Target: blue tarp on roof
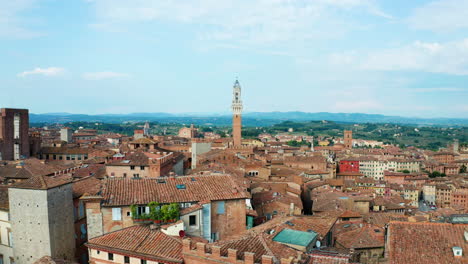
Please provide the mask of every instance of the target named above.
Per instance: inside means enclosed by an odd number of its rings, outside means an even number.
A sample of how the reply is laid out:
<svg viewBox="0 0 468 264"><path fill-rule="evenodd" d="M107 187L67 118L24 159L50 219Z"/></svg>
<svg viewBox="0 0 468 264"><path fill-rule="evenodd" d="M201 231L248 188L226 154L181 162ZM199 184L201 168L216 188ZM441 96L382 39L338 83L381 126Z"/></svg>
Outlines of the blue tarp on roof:
<svg viewBox="0 0 468 264"><path fill-rule="evenodd" d="M314 241L318 234L314 231L306 232L289 229L284 229L273 238L273 241L277 241L275 242L290 244L302 246L307 246Z"/></svg>

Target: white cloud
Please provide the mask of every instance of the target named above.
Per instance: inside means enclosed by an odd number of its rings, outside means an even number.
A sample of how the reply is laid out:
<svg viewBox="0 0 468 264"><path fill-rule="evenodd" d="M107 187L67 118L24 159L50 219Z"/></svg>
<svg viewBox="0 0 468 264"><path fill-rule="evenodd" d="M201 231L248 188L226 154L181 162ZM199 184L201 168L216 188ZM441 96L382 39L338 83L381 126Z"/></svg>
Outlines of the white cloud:
<svg viewBox="0 0 468 264"><path fill-rule="evenodd" d="M56 76L64 73L65 70L62 68L56 67L42 68L38 67L32 70L22 72L17 75L19 77L26 77L30 75L37 75L52 76Z"/></svg>
<svg viewBox="0 0 468 264"><path fill-rule="evenodd" d="M130 75L125 73L121 73L108 71L103 71L105 72L92 72L83 74L83 78L87 80L95 80L114 79L119 79L126 78L130 77Z"/></svg>
<svg viewBox="0 0 468 264"><path fill-rule="evenodd" d="M44 35L27 28L26 24L28 19L21 16L21 13L26 10L33 8L36 0L15 0L11 1L7 0L8 1L1 1L0 6L0 37L28 38Z"/></svg>
<svg viewBox="0 0 468 264"><path fill-rule="evenodd" d="M468 75L468 39L458 41L441 43L428 43L417 41L411 44L385 50L370 52L356 56L352 59L355 61L354 65L358 65L361 69L370 70L396 71L401 70L421 71L425 72L450 74L457 75Z"/></svg>
<svg viewBox="0 0 468 264"><path fill-rule="evenodd" d="M164 1L154 0L136 0L132 1L122 0L95 0L90 2L96 9L98 21L92 27L109 29L112 24L121 29L127 25L138 22L150 22L154 21L166 23L175 23L196 25L198 29L195 33L202 40L233 41L245 44L279 44L285 41L304 41L319 37L324 38L339 36L356 25L348 19L338 16L336 10L364 12L373 16L390 17L378 8L377 4L372 0L260 0L256 1L246 0L211 0L189 1L168 0Z"/></svg>
<svg viewBox="0 0 468 264"><path fill-rule="evenodd" d="M464 29L468 28L468 0L436 0L438 1L433 1L415 10L408 20L410 26L415 29L429 30L439 32L454 31L452 30Z"/></svg>

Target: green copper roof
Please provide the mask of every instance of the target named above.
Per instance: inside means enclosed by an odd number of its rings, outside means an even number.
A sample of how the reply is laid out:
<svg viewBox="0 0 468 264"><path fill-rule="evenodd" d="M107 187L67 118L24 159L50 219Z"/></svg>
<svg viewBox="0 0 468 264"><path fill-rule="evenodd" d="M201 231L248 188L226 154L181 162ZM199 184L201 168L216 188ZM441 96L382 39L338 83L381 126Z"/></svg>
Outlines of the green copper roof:
<svg viewBox="0 0 468 264"><path fill-rule="evenodd" d="M302 246L307 246L314 241L314 240L317 236L317 233L313 231L307 232L300 231L288 229L284 229L273 238L273 241L277 241L275 242L290 244Z"/></svg>

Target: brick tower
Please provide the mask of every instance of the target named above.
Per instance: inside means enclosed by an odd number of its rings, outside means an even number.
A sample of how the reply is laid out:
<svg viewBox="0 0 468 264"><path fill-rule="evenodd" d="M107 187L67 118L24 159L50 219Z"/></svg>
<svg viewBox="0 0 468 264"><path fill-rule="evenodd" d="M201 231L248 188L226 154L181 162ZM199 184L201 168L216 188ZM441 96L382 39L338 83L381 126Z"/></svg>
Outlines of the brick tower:
<svg viewBox="0 0 468 264"><path fill-rule="evenodd" d="M348 149L352 149L352 131L350 130L344 130L344 140L345 148Z"/></svg>
<svg viewBox="0 0 468 264"><path fill-rule="evenodd" d="M232 102L233 120L233 145L236 146L241 146L241 142L242 138L241 139L242 122L241 115L243 107L241 97L241 88L239 83L238 80L236 80L233 87L233 98Z"/></svg>

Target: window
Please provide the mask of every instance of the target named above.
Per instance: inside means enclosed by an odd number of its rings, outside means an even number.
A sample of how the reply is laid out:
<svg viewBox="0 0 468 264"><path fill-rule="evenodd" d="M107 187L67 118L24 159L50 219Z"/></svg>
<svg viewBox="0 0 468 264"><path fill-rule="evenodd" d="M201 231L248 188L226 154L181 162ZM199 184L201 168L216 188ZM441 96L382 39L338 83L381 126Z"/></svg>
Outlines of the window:
<svg viewBox="0 0 468 264"><path fill-rule="evenodd" d="M85 215L84 210L84 206L83 201L79 201L78 214L79 219L85 218L84 217Z"/></svg>
<svg viewBox="0 0 468 264"><path fill-rule="evenodd" d="M13 247L13 240L12 233L10 229L7 229L8 237L8 246Z"/></svg>
<svg viewBox="0 0 468 264"><path fill-rule="evenodd" d="M131 171L132 170L135 170L135 166L130 166Z"/></svg>
<svg viewBox="0 0 468 264"><path fill-rule="evenodd" d="M0 264L3 264L4 263L4 259L3 255L0 255Z"/></svg>
<svg viewBox="0 0 468 264"><path fill-rule="evenodd" d="M218 201L217 204L217 213L220 214L224 214L225 212L225 202L223 201Z"/></svg>
<svg viewBox="0 0 468 264"><path fill-rule="evenodd" d="M140 262L140 264L147 264L147 261L143 259L141 259Z"/></svg>
<svg viewBox="0 0 468 264"><path fill-rule="evenodd" d="M140 170L145 170L145 167L144 166L140 166Z"/></svg>
<svg viewBox="0 0 468 264"><path fill-rule="evenodd" d="M19 139L20 135L20 117L18 113L15 113L14 116L14 137L15 139Z"/></svg>
<svg viewBox="0 0 468 264"><path fill-rule="evenodd" d="M140 216L144 214L149 214L149 207L145 206L138 206L137 211L137 216Z"/></svg>
<svg viewBox="0 0 468 264"><path fill-rule="evenodd" d="M114 258L113 253L108 253L108 260L114 260Z"/></svg>
<svg viewBox="0 0 468 264"><path fill-rule="evenodd" d="M190 215L189 218L189 225L191 226L195 226L196 224L196 215Z"/></svg>
<svg viewBox="0 0 468 264"><path fill-rule="evenodd" d="M123 177L126 178L127 177L127 173L123 173Z"/></svg>
<svg viewBox="0 0 468 264"><path fill-rule="evenodd" d="M133 174L133 177L136 178L140 178L139 174Z"/></svg>
<svg viewBox="0 0 468 264"><path fill-rule="evenodd" d="M124 256L124 263L126 263L126 264L130 263L130 257L128 256Z"/></svg>
<svg viewBox="0 0 468 264"><path fill-rule="evenodd" d="M100 254L100 252L101 251L97 250L97 254Z"/></svg>
<svg viewBox="0 0 468 264"><path fill-rule="evenodd" d="M121 219L121 208L112 208L112 220L115 221L120 221Z"/></svg>

